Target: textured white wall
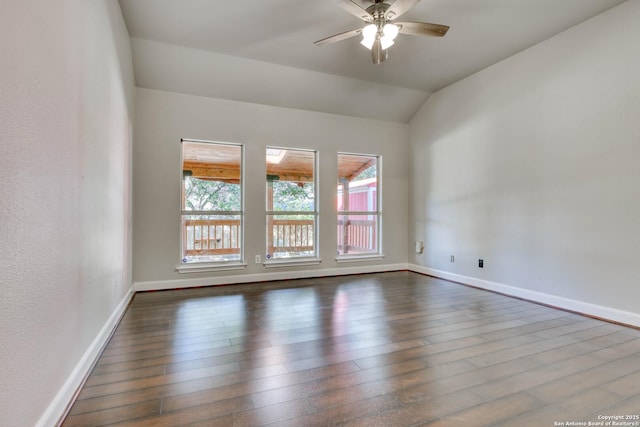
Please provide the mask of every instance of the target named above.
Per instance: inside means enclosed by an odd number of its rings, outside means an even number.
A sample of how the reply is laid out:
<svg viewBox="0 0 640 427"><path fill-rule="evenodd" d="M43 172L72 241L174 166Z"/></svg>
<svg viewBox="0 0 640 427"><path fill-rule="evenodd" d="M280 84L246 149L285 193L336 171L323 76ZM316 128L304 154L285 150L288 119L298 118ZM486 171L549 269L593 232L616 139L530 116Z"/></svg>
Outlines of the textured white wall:
<svg viewBox="0 0 640 427"><path fill-rule="evenodd" d="M0 180L2 186L0 214L0 423L4 426L27 426L36 424L63 386L86 351L130 288L130 148L134 92L129 39L117 2L110 0L70 0L51 2L32 0L3 0L0 21Z"/></svg>
<svg viewBox="0 0 640 427"><path fill-rule="evenodd" d="M632 0L432 95L412 121L410 132L411 150L410 239L426 240L425 254L409 256L410 263L452 273L632 313L639 313L640 243L640 73L640 1ZM485 260L485 269L476 267L479 257ZM450 254L457 256L455 262L450 264Z"/></svg>
<svg viewBox="0 0 640 427"><path fill-rule="evenodd" d="M314 269L354 267L354 264L336 266L336 227L335 194L337 178L337 151L383 155L383 231L385 260L371 264L405 263L407 249L408 125L210 98L137 88L136 93L136 123L134 153L134 282L145 282L192 279L231 275L264 274L266 269L253 263L254 255L265 253L265 149L266 145L319 150L320 228L320 255L322 263ZM180 138L189 138L240 143L246 144L245 199L246 203L245 252L249 266L244 270L218 273L178 274L174 269L179 260L180 226Z"/></svg>

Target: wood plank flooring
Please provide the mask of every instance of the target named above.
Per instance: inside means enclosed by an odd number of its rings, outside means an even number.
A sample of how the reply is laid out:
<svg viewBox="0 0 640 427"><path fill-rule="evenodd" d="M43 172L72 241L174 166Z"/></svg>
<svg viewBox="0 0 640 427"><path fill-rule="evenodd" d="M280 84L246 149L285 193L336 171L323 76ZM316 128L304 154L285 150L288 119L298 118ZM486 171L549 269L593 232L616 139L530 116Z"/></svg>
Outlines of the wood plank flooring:
<svg viewBox="0 0 640 427"><path fill-rule="evenodd" d="M409 272L386 273L144 293L137 294L65 420L63 426L335 426L556 426L572 421L598 421L598 415L627 415L633 418L640 413L640 330L621 326Z"/></svg>

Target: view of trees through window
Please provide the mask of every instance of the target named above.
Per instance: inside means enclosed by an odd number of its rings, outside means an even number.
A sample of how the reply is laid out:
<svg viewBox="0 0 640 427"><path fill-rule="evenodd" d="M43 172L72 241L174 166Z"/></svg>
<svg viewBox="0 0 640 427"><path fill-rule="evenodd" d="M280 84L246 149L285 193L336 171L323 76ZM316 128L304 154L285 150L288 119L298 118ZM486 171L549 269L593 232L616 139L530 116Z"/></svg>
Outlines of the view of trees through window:
<svg viewBox="0 0 640 427"><path fill-rule="evenodd" d="M182 140L182 263L239 261L242 257L243 202L241 181L242 171L242 145L237 144ZM318 211L316 173L317 152L312 150L268 147L266 151L266 260L302 257L316 257ZM359 256L379 253L380 210L378 196L380 160L378 156L338 153L338 182L336 195L337 219L337 255Z"/></svg>
<svg viewBox="0 0 640 427"><path fill-rule="evenodd" d="M366 179L371 178L375 178L377 175L377 168L375 164L374 164L359 174L354 178L354 181L357 181Z"/></svg>
<svg viewBox="0 0 640 427"><path fill-rule="evenodd" d="M315 193L313 183L301 183L282 181L273 181L273 211L309 211L313 209L315 200Z"/></svg>
<svg viewBox="0 0 640 427"><path fill-rule="evenodd" d="M184 187L185 195L185 210L198 211L212 210L217 211L226 211L239 210L241 193L240 185L217 181L209 181L191 177L185 177Z"/></svg>

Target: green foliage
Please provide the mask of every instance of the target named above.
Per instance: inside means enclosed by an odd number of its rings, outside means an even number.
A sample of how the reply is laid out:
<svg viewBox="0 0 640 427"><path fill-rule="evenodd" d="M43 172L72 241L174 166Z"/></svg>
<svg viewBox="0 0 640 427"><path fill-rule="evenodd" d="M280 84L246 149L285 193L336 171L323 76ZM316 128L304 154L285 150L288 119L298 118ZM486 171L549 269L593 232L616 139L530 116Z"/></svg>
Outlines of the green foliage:
<svg viewBox="0 0 640 427"><path fill-rule="evenodd" d="M286 181L273 181L273 198L274 202L273 207L273 211L313 211L315 198L313 183L301 183Z"/></svg>
<svg viewBox="0 0 640 427"><path fill-rule="evenodd" d="M198 211L240 211L240 185L227 183L219 181L210 181L186 176L184 181L185 189L185 210ZM286 181L273 181L274 211L313 211L315 202L314 185L310 183L302 183Z"/></svg>
<svg viewBox="0 0 640 427"><path fill-rule="evenodd" d="M377 175L377 169L375 164L363 171L351 181L355 181L362 180L370 178L375 178Z"/></svg>
<svg viewBox="0 0 640 427"><path fill-rule="evenodd" d="M184 181L185 189L185 210L200 211L205 211L209 210L218 211L238 211L241 209L240 194L240 185L217 181L211 181L190 177L186 177Z"/></svg>

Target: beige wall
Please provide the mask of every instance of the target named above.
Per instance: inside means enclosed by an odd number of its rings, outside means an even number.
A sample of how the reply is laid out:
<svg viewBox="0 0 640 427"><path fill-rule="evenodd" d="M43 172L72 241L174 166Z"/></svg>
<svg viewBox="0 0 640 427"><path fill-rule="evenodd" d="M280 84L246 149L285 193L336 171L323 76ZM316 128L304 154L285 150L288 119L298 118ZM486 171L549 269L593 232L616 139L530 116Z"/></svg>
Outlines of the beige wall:
<svg viewBox="0 0 640 427"><path fill-rule="evenodd" d="M3 1L0 19L0 179L2 186L0 218L0 424L7 426L53 425L71 398L96 352L96 340L116 309L126 299L131 286L130 269L130 161L133 103L133 73L128 35L117 2L110 0L69 0L53 2L30 0Z"/></svg>
<svg viewBox="0 0 640 427"><path fill-rule="evenodd" d="M430 271L445 272L447 277L602 316L640 324L640 287L637 282L640 275L640 166L640 58L638 54L640 1L630 1L432 95L411 123L411 148L410 239L426 240L425 254L409 256L409 262ZM476 267L479 257L486 261L483 270Z"/></svg>
<svg viewBox="0 0 640 427"><path fill-rule="evenodd" d="M197 285L229 282L218 278L246 276L248 281L295 275L333 274L353 268L358 270L405 263L407 250L407 202L408 125L216 99L138 88L136 92L136 123L134 153L134 280L139 288L178 287L187 284ZM174 270L180 258L180 138L188 138L241 143L246 145L245 199L246 203L245 252L249 264L245 270L214 273L179 274ZM320 256L322 260L319 266L267 269L253 262L255 255L265 255L265 149L268 145L294 148L317 149L319 153ZM337 178L337 151L383 155L383 233L385 260L358 264L336 264L336 233L335 194Z"/></svg>

